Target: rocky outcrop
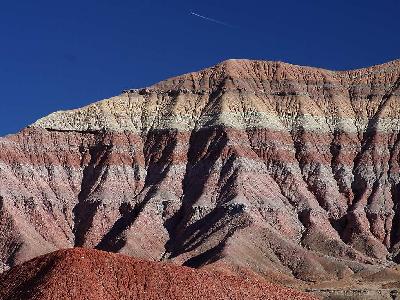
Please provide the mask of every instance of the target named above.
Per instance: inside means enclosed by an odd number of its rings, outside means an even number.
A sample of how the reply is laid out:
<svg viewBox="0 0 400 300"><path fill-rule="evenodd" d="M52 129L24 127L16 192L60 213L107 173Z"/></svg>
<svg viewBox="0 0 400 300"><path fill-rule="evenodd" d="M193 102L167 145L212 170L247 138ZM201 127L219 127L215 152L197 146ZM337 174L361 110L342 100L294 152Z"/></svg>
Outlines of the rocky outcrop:
<svg viewBox="0 0 400 300"><path fill-rule="evenodd" d="M249 268L272 279L289 284L332 280L374 273L400 260L399 154L400 104L400 61L358 70L337 72L276 62L240 60L229 60L211 68L167 80L145 89L123 91L121 95L75 110L56 112L39 120L19 133L0 139L0 268L7 268L41 254L58 249L79 246L106 250L154 260L170 260L187 266L198 267L222 263L226 265Z"/></svg>
<svg viewBox="0 0 400 300"><path fill-rule="evenodd" d="M250 272L237 276L220 272L200 271L171 264L144 261L117 254L113 254L91 249L76 249L62 250L35 259L14 268L0 276L0 298L4 300L21 299L35 299L39 300L62 299L148 299L167 299L263 299L270 300L289 299L317 299L306 294L270 284L260 277Z"/></svg>

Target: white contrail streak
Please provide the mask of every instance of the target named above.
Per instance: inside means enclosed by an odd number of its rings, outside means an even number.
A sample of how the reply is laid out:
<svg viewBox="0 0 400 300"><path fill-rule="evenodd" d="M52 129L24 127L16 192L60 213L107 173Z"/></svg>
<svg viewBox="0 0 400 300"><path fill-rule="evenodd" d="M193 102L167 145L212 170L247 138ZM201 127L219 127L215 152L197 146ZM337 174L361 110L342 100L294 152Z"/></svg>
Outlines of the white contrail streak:
<svg viewBox="0 0 400 300"><path fill-rule="evenodd" d="M233 28L235 27L227 23L211 18L198 14L194 12L190 12L190 16L191 15L201 18L205 20L219 24L225 26Z"/></svg>

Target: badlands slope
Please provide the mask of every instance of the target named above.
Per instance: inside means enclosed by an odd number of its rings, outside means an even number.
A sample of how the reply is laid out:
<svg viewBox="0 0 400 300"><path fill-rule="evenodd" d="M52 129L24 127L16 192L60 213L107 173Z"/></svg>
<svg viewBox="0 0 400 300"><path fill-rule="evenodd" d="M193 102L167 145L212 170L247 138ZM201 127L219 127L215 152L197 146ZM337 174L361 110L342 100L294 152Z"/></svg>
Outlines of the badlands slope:
<svg viewBox="0 0 400 300"><path fill-rule="evenodd" d="M56 112L39 120L19 133L0 138L0 271L35 257L58 249L78 246L122 253L155 261L168 261L197 268L220 264L249 269L270 279L289 285L301 286L324 282L357 282L384 270L391 270L400 259L400 187L399 183L400 119L400 60L353 71L332 71L268 61L228 60L208 69L172 78L143 89L128 90L117 96L74 110Z"/></svg>

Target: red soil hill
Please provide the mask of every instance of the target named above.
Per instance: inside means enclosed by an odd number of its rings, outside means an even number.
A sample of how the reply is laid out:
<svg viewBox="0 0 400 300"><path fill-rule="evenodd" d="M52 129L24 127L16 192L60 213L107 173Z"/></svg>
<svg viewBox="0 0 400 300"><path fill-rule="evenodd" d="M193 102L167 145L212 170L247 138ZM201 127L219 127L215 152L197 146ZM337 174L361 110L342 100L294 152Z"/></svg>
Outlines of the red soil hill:
<svg viewBox="0 0 400 300"><path fill-rule="evenodd" d="M16 267L0 275L0 299L8 300L15 299L172 299L314 299L312 297L303 293L272 285L256 275L238 277L217 272L198 270L166 263L149 262L118 254L114 254L90 249L76 248L67 250L60 250L47 255L36 258Z"/></svg>

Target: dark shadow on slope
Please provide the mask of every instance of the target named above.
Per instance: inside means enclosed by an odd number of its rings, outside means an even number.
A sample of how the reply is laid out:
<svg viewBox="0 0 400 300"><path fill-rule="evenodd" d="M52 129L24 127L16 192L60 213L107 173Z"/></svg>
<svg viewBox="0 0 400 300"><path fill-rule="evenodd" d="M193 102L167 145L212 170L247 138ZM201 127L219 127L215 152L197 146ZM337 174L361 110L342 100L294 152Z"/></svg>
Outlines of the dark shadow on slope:
<svg viewBox="0 0 400 300"><path fill-rule="evenodd" d="M348 210L353 211L356 205L359 201L366 190L368 184L364 178L358 170L359 168L365 166L363 160L369 150L373 150L374 146L374 141L376 137L377 132L370 129L365 132L363 138L360 151L359 151L354 159L353 164L353 170L352 172L354 177L353 181L351 185L352 191L354 196L353 201ZM376 125L377 120L371 121L368 127L372 127Z"/></svg>
<svg viewBox="0 0 400 300"><path fill-rule="evenodd" d="M400 183L399 183L392 187L391 195L392 193L392 198L394 205L393 209L395 214L394 215L392 222L390 241L391 241L391 247L392 247L397 244L400 240L400 229L399 231L400 225ZM398 258L394 259L396 263L400 263L400 257L396 257Z"/></svg>
<svg viewBox="0 0 400 300"><path fill-rule="evenodd" d="M187 223L191 215L191 209L193 205L201 196L212 171L223 150L226 146L228 141L227 134L223 126L208 128L201 129L197 131L193 131L190 140L190 146L188 152L186 171L183 181L183 195L181 207L172 217L165 222L165 226L169 233L170 239L165 246L166 251L171 257L182 251L182 245L187 235L185 231ZM199 223L198 226L203 227L204 224Z"/></svg>
<svg viewBox="0 0 400 300"><path fill-rule="evenodd" d="M183 266L191 267L192 268L198 268L205 265L218 261L222 256L221 252L222 253L225 246L226 242L231 235L232 234L227 234L227 236L219 243L215 246L198 255L193 257L189 259L183 263Z"/></svg>
<svg viewBox="0 0 400 300"><path fill-rule="evenodd" d="M391 182L391 191L393 206L394 215L392 221L390 235L390 250L393 251L393 247L400 241L400 233L398 229L400 228L400 183L398 183L398 171L396 171L396 167L398 168L399 163L398 158L400 150L400 132L398 132L395 142L392 147L390 152L389 167L388 174L389 182ZM395 178L391 178L391 172L393 167L394 169L393 174ZM400 263L400 258L399 260L397 263Z"/></svg>
<svg viewBox="0 0 400 300"><path fill-rule="evenodd" d="M151 198L158 192L158 184L165 179L173 163L173 153L177 144L177 130L155 130L148 133L144 148L144 152L147 169L147 173L143 190L140 194L133 199L135 203L133 209L131 203L123 203L120 208L121 217L114 223L112 227L95 248L98 249L111 252L117 252L126 245L126 238L124 233L135 221ZM148 189L143 199L139 198L143 196L142 192Z"/></svg>
<svg viewBox="0 0 400 300"><path fill-rule="evenodd" d="M375 174L375 180L372 187L369 184L362 171L364 167L368 164L369 160L374 161L375 156L379 156L379 152L376 148L379 143L379 134L378 125L383 111L392 95L400 86L400 77L395 82L390 90L385 93L379 106L373 117L369 120L361 142L361 149L357 154L353 161L353 171L352 171L354 178L351 186L354 197L352 205L348 207L348 212L352 212L356 208L357 204L368 191L372 191L368 196L368 203L371 197L377 189L382 174ZM352 230L350 221L343 234L347 236L351 235ZM367 216L369 222L371 223L371 217Z"/></svg>
<svg viewBox="0 0 400 300"><path fill-rule="evenodd" d="M73 208L74 220L74 224L75 246L83 246L85 242L85 236L92 226L94 217L100 204L99 200L90 199L90 195L93 191L101 179L107 171L107 160L112 150L113 145L106 145L101 142L93 146L88 149L90 157L90 161L84 169L81 185L81 190L78 196L78 204ZM81 152L85 150L82 148Z"/></svg>
<svg viewBox="0 0 400 300"><path fill-rule="evenodd" d="M347 134L342 130L335 129L332 140L330 144L331 163L331 167L332 173L338 187L339 192L347 199L347 206L351 205L352 199L352 193L351 188L346 185L343 179L344 165L340 160L340 156L342 153L342 145L344 137Z"/></svg>
<svg viewBox="0 0 400 300"><path fill-rule="evenodd" d="M126 239L124 235L123 236L124 231L128 229L135 221L144 208L147 203L152 197L156 193L157 189L155 186L152 186L142 201L138 203L135 207L131 208L130 211L124 214L114 223L112 227L95 248L101 250L112 252L117 252L121 249L126 245Z"/></svg>
<svg viewBox="0 0 400 300"><path fill-rule="evenodd" d="M218 235L218 231L223 237L215 246L198 255L191 258L184 263L185 266L193 267L196 268L216 261L222 257L222 253L228 240L236 231L251 225L251 219L245 214L242 206L230 206L228 207L218 207L209 214L203 218L188 226L185 231L185 243L181 245L182 248L177 252L173 254L176 256L194 250L202 245L209 238L214 235Z"/></svg>
<svg viewBox="0 0 400 300"><path fill-rule="evenodd" d="M352 183L352 190L354 195L354 199L353 204L348 210L352 211L357 203L368 187L366 181L363 177L357 170L365 164L365 158L374 154L372 153L375 149L375 146L378 144L377 141L379 133L378 130L378 123L380 119L381 114L385 107L387 102L390 98L393 92L400 87L400 77L394 84L392 88L383 96L382 101L379 106L373 117L369 120L361 142L361 148L354 159L353 164L353 171L354 179Z"/></svg>
<svg viewBox="0 0 400 300"><path fill-rule="evenodd" d="M368 188L366 183L362 176L357 172L359 167L364 163L364 159L367 155L371 155L370 151L375 150L375 146L378 144L377 141L379 133L378 130L378 123L381 117L382 111L385 109L386 105L394 92L400 87L400 76L394 83L390 90L385 93L379 106L373 117L369 121L365 130L361 144L361 149L355 158L353 168L354 179L352 187L354 198L353 206L348 209L353 210L355 205L366 190Z"/></svg>
<svg viewBox="0 0 400 300"><path fill-rule="evenodd" d="M190 225L185 224L185 229L180 236L181 240L180 249L173 255L178 255L184 252L191 251L198 247L212 235L225 228L238 228L242 227L239 213L244 212L244 207L239 205L226 206L223 203L222 206L218 206L205 216ZM218 203L221 198L226 202L228 202L236 196L233 185L237 178L237 170L235 170L232 175L229 176L226 183L221 187L217 201ZM220 179L224 177L226 172L227 166L231 165L233 159L229 159L227 163L222 167ZM218 186L222 185L219 181Z"/></svg>
<svg viewBox="0 0 400 300"><path fill-rule="evenodd" d="M345 234L345 229L347 228L348 224L348 219L346 215L343 216L337 219L330 218L329 221L331 225L339 235L342 241L344 241L346 244L347 239L348 239Z"/></svg>
<svg viewBox="0 0 400 300"><path fill-rule="evenodd" d="M57 258L55 257L49 256L50 259L48 259L38 267L33 277L29 278L25 278L22 284L14 288L15 293L12 295L12 299L31 299L31 296L37 294L36 289L40 288L40 285L45 283L46 277L50 274L56 263Z"/></svg>

